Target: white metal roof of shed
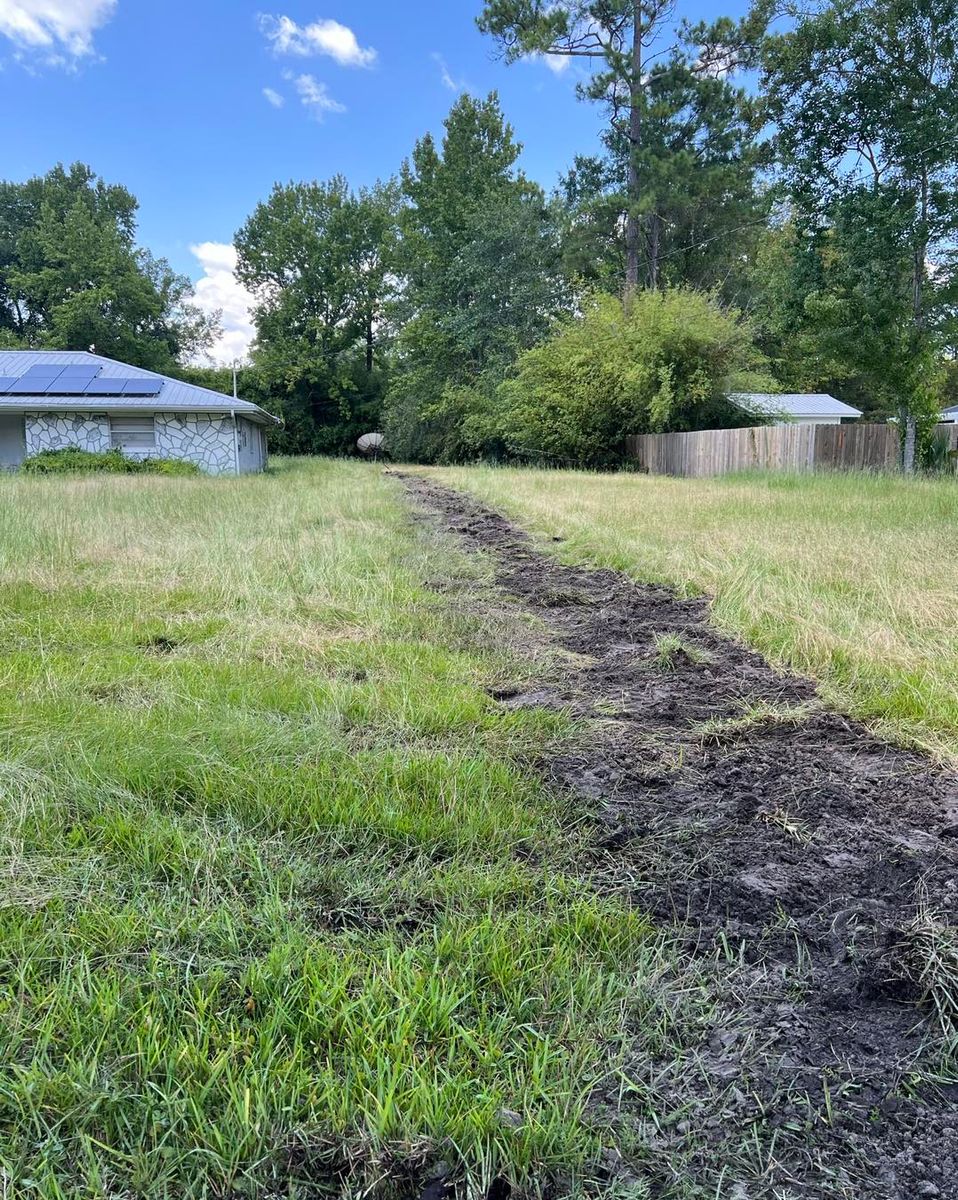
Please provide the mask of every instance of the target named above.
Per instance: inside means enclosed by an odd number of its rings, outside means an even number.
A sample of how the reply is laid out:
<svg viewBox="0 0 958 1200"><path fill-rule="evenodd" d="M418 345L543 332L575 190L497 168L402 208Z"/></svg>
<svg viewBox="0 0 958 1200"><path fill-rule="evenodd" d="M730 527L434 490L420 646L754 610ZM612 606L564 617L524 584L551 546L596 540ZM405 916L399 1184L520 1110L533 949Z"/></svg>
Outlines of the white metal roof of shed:
<svg viewBox="0 0 958 1200"><path fill-rule="evenodd" d="M227 413L232 411L260 424L282 424L276 417L251 402L226 396L222 393L85 351L60 351L0 350L0 377L19 377L33 366L86 366L99 368L98 379L148 378L161 381L160 393L151 397L119 396L61 396L38 393L0 394L0 411L40 410L45 411L131 411Z"/></svg>
<svg viewBox="0 0 958 1200"><path fill-rule="evenodd" d="M863 412L829 395L822 393L784 393L780 394L760 393L733 393L729 398L737 405L745 409L766 415L783 414L795 417L861 417Z"/></svg>

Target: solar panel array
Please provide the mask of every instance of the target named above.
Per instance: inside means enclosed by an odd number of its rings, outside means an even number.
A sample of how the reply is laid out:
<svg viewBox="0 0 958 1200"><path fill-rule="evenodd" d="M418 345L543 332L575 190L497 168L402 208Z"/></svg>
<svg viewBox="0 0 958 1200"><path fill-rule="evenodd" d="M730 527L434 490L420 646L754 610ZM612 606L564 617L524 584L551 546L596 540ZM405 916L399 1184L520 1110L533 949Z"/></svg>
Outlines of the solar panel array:
<svg viewBox="0 0 958 1200"><path fill-rule="evenodd" d="M39 364L31 367L20 377L0 377L0 395L49 396L75 396L80 397L113 396L148 397L158 395L165 381L161 379L148 377L134 378L112 378L100 376L101 368L96 366L55 364L49 365Z"/></svg>

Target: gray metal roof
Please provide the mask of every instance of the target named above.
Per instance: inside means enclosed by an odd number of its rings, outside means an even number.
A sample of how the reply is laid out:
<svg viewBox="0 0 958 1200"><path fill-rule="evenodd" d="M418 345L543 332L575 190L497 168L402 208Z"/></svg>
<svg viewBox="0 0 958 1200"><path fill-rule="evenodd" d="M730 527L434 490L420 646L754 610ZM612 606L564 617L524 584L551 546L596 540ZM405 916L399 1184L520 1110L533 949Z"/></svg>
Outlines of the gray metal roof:
<svg viewBox="0 0 958 1200"><path fill-rule="evenodd" d="M259 424L282 424L278 419L253 403L137 367L128 365L97 354L81 351L12 351L0 351L0 376L19 376L35 365L84 365L100 367L98 378L148 378L162 381L163 385L158 395L149 397L97 396L59 396L23 393L11 395L0 393L0 411L92 411L101 412L115 410L131 411L228 413L232 410Z"/></svg>
<svg viewBox="0 0 958 1200"><path fill-rule="evenodd" d="M729 398L740 407L767 415L775 415L782 414L794 417L811 417L815 416L832 417L861 417L863 412L827 394L821 393L784 393L780 394L758 393L733 393Z"/></svg>

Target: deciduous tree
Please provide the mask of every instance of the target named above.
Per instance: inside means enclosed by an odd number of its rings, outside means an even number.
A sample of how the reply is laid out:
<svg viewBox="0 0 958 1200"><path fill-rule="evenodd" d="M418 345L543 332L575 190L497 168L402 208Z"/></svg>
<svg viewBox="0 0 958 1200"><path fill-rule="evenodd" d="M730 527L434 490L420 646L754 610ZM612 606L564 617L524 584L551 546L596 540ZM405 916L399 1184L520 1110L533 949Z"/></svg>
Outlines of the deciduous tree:
<svg viewBox="0 0 958 1200"><path fill-rule="evenodd" d="M737 311L724 308L712 298L689 290L674 289L662 291L643 290L625 302L613 296L597 296L581 318L570 319L555 336L522 355L514 375L499 388L499 424L507 451L520 457L555 459L581 465L610 465L623 461L626 435L664 430L684 430L755 422L728 401L729 392L767 390L771 385L764 358L754 344L752 328Z"/></svg>
<svg viewBox="0 0 958 1200"><path fill-rule="evenodd" d="M392 183L354 192L342 176L329 181L275 186L269 199L259 205L234 239L238 255L237 277L253 294L256 332L252 378L258 381L260 394L283 413L287 425L282 448L302 452L342 451L351 448L357 436L378 424L385 374L384 351L388 337L387 309L392 292L398 190Z"/></svg>
<svg viewBox="0 0 958 1200"><path fill-rule="evenodd" d="M830 0L794 14L792 28L768 39L764 51L764 81L779 130L779 146L799 220L817 235L830 230L825 288L811 303L826 307L828 319L852 356L867 356L875 374L895 390L906 429L905 468L913 466L915 424L930 424L937 409L940 349L950 338L956 280L954 243L958 228L958 2L952 0Z"/></svg>
<svg viewBox="0 0 958 1200"><path fill-rule="evenodd" d="M559 302L558 253L554 224L541 191L515 168L520 150L493 94L481 101L464 94L448 114L441 146L429 134L418 142L401 176L406 205L402 212L399 262L403 283L398 311L404 325L397 344L396 370L387 405L390 446L395 455L432 459L460 457L479 449L469 431L482 423L464 420L467 413L480 417L505 371L520 352L544 336Z"/></svg>
<svg viewBox="0 0 958 1200"><path fill-rule="evenodd" d="M193 305L190 281L135 244L137 201L125 187L107 184L88 167L77 163L68 170L59 165L45 175L19 183L0 183L0 335L11 345L87 350L93 344L100 353L152 369L163 370L207 347L216 333L216 321Z"/></svg>

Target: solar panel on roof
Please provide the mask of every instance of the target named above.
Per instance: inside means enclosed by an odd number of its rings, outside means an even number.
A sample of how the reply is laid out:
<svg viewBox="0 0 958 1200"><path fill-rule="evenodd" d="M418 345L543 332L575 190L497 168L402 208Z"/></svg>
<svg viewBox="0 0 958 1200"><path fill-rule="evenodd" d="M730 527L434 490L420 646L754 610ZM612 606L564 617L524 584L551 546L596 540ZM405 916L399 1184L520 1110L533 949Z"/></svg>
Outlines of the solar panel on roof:
<svg viewBox="0 0 958 1200"><path fill-rule="evenodd" d="M48 365L38 364L28 368L21 377L22 379L33 378L53 378L59 375L64 369L63 364Z"/></svg>
<svg viewBox="0 0 958 1200"><path fill-rule="evenodd" d="M33 383L39 390L43 391L55 386L60 376L50 376L38 375L29 377L29 382ZM28 377L26 376L21 377L23 382L28 382Z"/></svg>
<svg viewBox="0 0 958 1200"><path fill-rule="evenodd" d="M16 377L0 377L0 393L7 391L10 386L16 381Z"/></svg>
<svg viewBox="0 0 958 1200"><path fill-rule="evenodd" d="M70 368L68 367L61 372L61 377L73 379L92 379L99 373L99 369L83 367L77 368Z"/></svg>
<svg viewBox="0 0 958 1200"><path fill-rule="evenodd" d="M123 381L124 385L122 390L124 395L154 396L158 394L163 384L163 380L158 380L146 378L140 379L128 379Z"/></svg>
<svg viewBox="0 0 958 1200"><path fill-rule="evenodd" d="M8 389L8 394L38 394L38 388L45 388L47 381L35 378L26 378L22 376L15 380Z"/></svg>
<svg viewBox="0 0 958 1200"><path fill-rule="evenodd" d="M82 394L97 395L116 395L121 394L122 385L125 381L121 379L101 378L95 378L86 382L82 387Z"/></svg>
<svg viewBox="0 0 958 1200"><path fill-rule="evenodd" d="M50 395L82 395L88 386L90 381L86 379L74 379L61 376L53 380L47 381L41 390Z"/></svg>
<svg viewBox="0 0 958 1200"><path fill-rule="evenodd" d="M47 394L76 396L85 394L90 381L85 379L65 379L61 376L55 380L51 381L46 390Z"/></svg>

